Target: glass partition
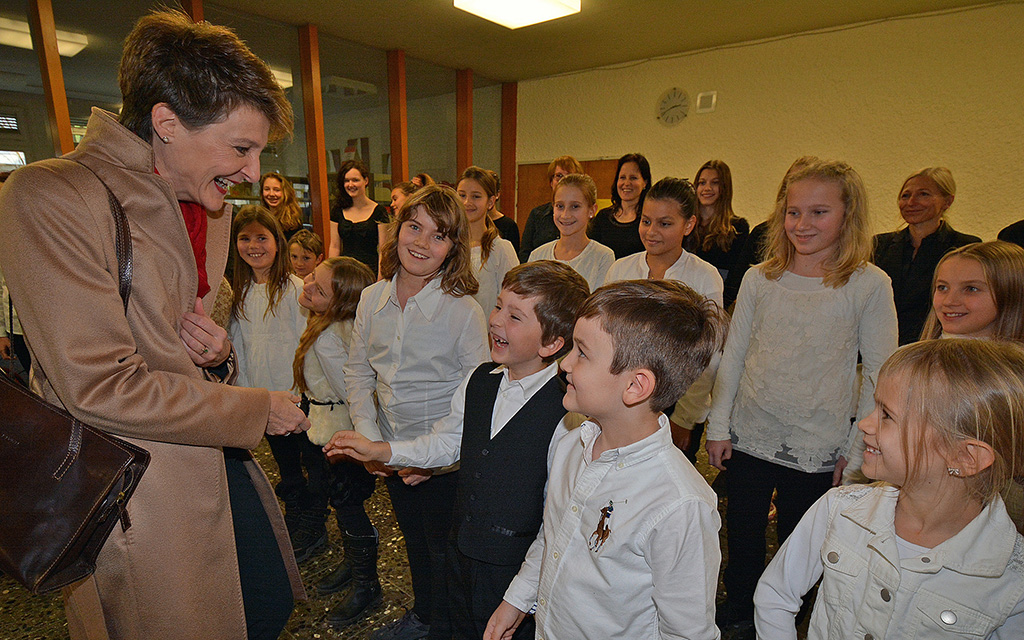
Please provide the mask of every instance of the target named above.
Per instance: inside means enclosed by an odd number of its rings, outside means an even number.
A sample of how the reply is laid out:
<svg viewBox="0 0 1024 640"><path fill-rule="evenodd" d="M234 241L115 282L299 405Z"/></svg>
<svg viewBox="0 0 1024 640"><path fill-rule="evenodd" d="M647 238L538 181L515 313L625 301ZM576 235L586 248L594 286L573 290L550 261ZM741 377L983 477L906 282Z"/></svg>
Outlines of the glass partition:
<svg viewBox="0 0 1024 640"><path fill-rule="evenodd" d="M427 173L437 181L454 185L457 178L456 137L456 71L411 58L406 58L409 162L409 175L414 176L420 173Z"/></svg>
<svg viewBox="0 0 1024 640"><path fill-rule="evenodd" d="M501 84L497 81L474 75L473 108L473 164L489 169L500 172L501 150ZM506 176L500 176L504 180Z"/></svg>

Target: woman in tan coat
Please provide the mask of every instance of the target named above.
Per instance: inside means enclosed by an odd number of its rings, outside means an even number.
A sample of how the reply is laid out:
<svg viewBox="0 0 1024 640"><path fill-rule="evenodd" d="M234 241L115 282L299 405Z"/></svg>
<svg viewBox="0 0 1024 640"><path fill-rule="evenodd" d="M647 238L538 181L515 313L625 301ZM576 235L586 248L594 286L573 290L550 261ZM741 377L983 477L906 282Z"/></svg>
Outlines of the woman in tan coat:
<svg viewBox="0 0 1024 640"><path fill-rule="evenodd" d="M219 639L278 638L295 600L304 596L281 515L268 481L249 453L265 433L284 434L309 427L291 393L233 387L234 355L225 333L208 316L226 260L230 214L223 211L225 194L232 183L259 181L259 155L268 140L291 132L292 110L268 68L229 29L190 22L182 13L162 12L141 19L127 39L119 76L124 104L120 117L95 108L79 148L62 158L39 162L18 171L0 194L0 259L32 353L34 390L83 421L134 442L151 452L152 461L127 508L133 525L126 531L117 526L100 554L95 575L64 590L71 638ZM119 296L114 224L104 183L122 204L131 228L133 277L127 313Z"/></svg>

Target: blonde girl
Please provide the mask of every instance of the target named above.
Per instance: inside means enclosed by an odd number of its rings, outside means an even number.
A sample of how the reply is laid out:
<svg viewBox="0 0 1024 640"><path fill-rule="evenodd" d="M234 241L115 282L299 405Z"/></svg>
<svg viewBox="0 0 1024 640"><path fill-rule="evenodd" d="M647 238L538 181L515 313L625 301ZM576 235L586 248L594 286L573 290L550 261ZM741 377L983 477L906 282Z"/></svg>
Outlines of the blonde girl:
<svg viewBox="0 0 1024 640"><path fill-rule="evenodd" d="M319 235L307 229L302 229L288 241L288 248L289 262L292 272L301 279L312 273L316 266L324 260L324 244Z"/></svg>
<svg viewBox="0 0 1024 640"><path fill-rule="evenodd" d="M921 338L928 339L943 337L981 337L1024 342L1024 249L1014 244L997 241L970 244L950 251L939 261L933 278L932 291L932 309L925 323Z"/></svg>
<svg viewBox="0 0 1024 640"><path fill-rule="evenodd" d="M305 278L300 304L311 312L309 321L296 350L293 368L296 392L301 393L312 425L307 434L313 444L321 448L336 431L353 429L350 414L344 399L346 395L343 367L347 359L356 309L362 290L375 281L375 274L354 258L336 257L322 263ZM334 507L344 550L343 562L317 584L318 594L331 594L352 586L327 615L328 623L342 627L360 617L367 609L380 601L381 589L376 570L378 536L364 509L364 502L373 492L376 480L361 465L346 462L330 465L319 450L323 485L319 490L328 496L330 505Z"/></svg>
<svg viewBox="0 0 1024 640"><path fill-rule="evenodd" d="M1015 530L998 493L1021 471L1024 410L1024 352L1018 344L981 340L928 340L901 348L880 369L872 413L858 424L866 445L863 473L879 482L872 486L855 485L832 490L812 506L766 570L756 593L758 637L797 638L794 616L803 596L818 579L822 579L807 635L810 640L838 637L885 639L959 637L1006 639L1024 637L1024 539Z"/></svg>
<svg viewBox="0 0 1024 640"><path fill-rule="evenodd" d="M700 217L696 236L698 243L694 250L695 255L715 266L724 280L737 265L746 243L750 229L746 219L735 215L732 207L733 187L730 167L722 160L708 160L697 172L694 183L699 205ZM725 305L732 305L739 289L733 288L725 290Z"/></svg>
<svg viewBox="0 0 1024 640"><path fill-rule="evenodd" d="M768 231L769 259L745 273L715 385L706 446L711 464L728 472L728 506L727 517L729 560L724 577L729 599L718 619L729 632L750 631L753 618L753 592L764 565L766 520L774 489L780 541L785 540L804 511L840 479L856 434L850 422L858 357L863 361L864 380L857 404L859 418L869 414L878 369L896 347L896 317L888 277L868 261L871 249L866 196L859 174L843 162L812 162L786 178L785 198L777 203Z"/></svg>
<svg viewBox="0 0 1024 640"><path fill-rule="evenodd" d="M515 249L509 241L501 238L497 228L490 216L496 204L498 193L498 185L491 172L472 165L464 171L457 184L457 192L465 208L469 225L469 238L473 271L479 285L479 290L473 297L480 305L485 314L489 314L496 302L505 274L513 267L519 264Z"/></svg>
<svg viewBox="0 0 1024 640"><path fill-rule="evenodd" d="M434 422L448 414L452 395L462 380L489 356L482 308L472 297L479 287L472 271L469 224L461 201L453 189L435 185L421 188L405 203L391 225L381 251L380 271L383 279L364 290L358 306L345 374L348 404L356 431L373 441L408 440L430 432ZM402 469L396 474L380 463L365 463L369 471L385 477L396 516L405 537L415 599L414 607L394 625L411 637L423 637L433 624L435 633L449 634L443 560L455 494L455 476L447 470Z"/></svg>
<svg viewBox="0 0 1024 640"><path fill-rule="evenodd" d="M402 206L405 202L419 187L411 182L401 182L393 186L391 193L391 201L390 206L392 216L397 215Z"/></svg>
<svg viewBox="0 0 1024 640"><path fill-rule="evenodd" d="M590 219L595 215L597 208L597 194L596 185L590 176L576 173L567 175L559 181L554 190L553 203L553 219L559 234L559 238L538 247L530 253L528 262L540 260L556 260L568 264L586 279L592 292L603 284L608 270L615 260L615 254L610 248L588 237L587 229Z"/></svg>
<svg viewBox="0 0 1024 640"><path fill-rule="evenodd" d="M298 202L294 188L291 182L278 172L267 172L260 178L260 190L262 204L271 211L281 225L287 239L303 228L302 219L302 212Z"/></svg>
<svg viewBox="0 0 1024 640"><path fill-rule="evenodd" d="M307 313L298 305L303 282L289 271L284 236L280 224L270 211L262 206L251 205L241 208L232 223L232 250L235 260L232 282L231 319L228 332L236 352L240 386L264 388L274 391L287 391L293 388L292 362L307 320ZM326 498L310 488L321 465L316 464L315 451L305 435L275 436L267 434L267 439L282 478L275 489L285 505L285 519L297 561L302 562L326 544ZM312 483L307 480L303 467L312 475Z"/></svg>

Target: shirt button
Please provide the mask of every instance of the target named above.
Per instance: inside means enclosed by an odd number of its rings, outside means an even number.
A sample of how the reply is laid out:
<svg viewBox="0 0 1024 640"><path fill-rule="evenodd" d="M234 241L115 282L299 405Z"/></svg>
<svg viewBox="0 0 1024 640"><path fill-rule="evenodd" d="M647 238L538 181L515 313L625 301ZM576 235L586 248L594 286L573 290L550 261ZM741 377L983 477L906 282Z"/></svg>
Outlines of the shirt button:
<svg viewBox="0 0 1024 640"><path fill-rule="evenodd" d="M560 556L559 551L558 553L557 551L552 554L554 559L558 559Z"/></svg>
<svg viewBox="0 0 1024 640"><path fill-rule="evenodd" d="M955 624L957 620L957 616L953 611L949 610L945 610L940 613L940 619L943 623L947 625L951 625Z"/></svg>
<svg viewBox="0 0 1024 640"><path fill-rule="evenodd" d="M575 505L574 504L571 508L572 512L578 512L578 507Z"/></svg>
<svg viewBox="0 0 1024 640"><path fill-rule="evenodd" d="M868 633L864 635L864 640L874 640L874 638L872 634Z"/></svg>
<svg viewBox="0 0 1024 640"><path fill-rule="evenodd" d="M829 563L834 564L839 561L839 554L834 551L830 551L826 557Z"/></svg>
<svg viewBox="0 0 1024 640"><path fill-rule="evenodd" d="M481 451L481 455L483 456L487 456L489 453L490 452L486 449L484 449Z"/></svg>
<svg viewBox="0 0 1024 640"><path fill-rule="evenodd" d="M931 562L931 560L930 558L925 556L921 558L922 563L923 563L927 564Z"/></svg>
<svg viewBox="0 0 1024 640"><path fill-rule="evenodd" d="M541 598L538 604L541 606L545 606L546 604L546 602L544 598Z"/></svg>
<svg viewBox="0 0 1024 640"><path fill-rule="evenodd" d="M481 473L479 472L475 472L474 474L474 478L477 479L481 478Z"/></svg>
<svg viewBox="0 0 1024 640"><path fill-rule="evenodd" d="M621 469L625 467L624 463L620 463L622 462L618 463L617 468Z"/></svg>
<svg viewBox="0 0 1024 640"><path fill-rule="evenodd" d="M880 593L881 597L883 601L888 603L891 599L891 595L888 589L884 588L883 588Z"/></svg>

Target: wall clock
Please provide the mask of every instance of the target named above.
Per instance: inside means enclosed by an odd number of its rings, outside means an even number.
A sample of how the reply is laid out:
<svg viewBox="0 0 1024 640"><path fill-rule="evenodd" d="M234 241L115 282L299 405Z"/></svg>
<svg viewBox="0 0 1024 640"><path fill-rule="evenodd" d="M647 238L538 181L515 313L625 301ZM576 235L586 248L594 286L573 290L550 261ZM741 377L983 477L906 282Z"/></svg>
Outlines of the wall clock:
<svg viewBox="0 0 1024 640"><path fill-rule="evenodd" d="M659 97L656 107L656 116L659 121L669 126L676 125L688 116L689 104L689 96L685 91L676 87L667 90Z"/></svg>

